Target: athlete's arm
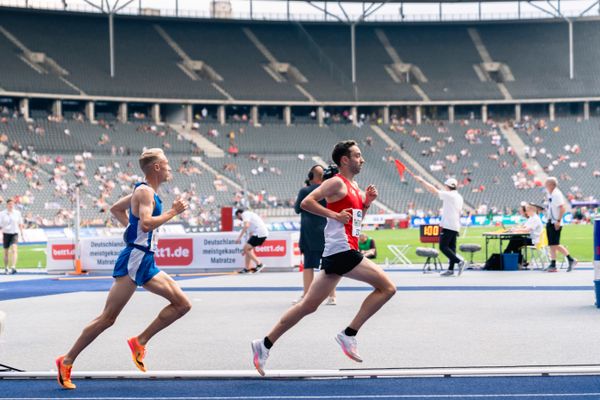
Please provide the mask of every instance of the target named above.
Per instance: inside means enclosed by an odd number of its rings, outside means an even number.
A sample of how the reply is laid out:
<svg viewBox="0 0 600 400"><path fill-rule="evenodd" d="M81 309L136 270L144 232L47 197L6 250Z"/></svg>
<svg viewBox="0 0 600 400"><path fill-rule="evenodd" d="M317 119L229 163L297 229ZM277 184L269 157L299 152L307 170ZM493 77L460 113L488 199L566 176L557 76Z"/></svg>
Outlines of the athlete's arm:
<svg viewBox="0 0 600 400"><path fill-rule="evenodd" d="M127 226L129 222L127 212L130 206L131 202L132 194L123 197L113 204L110 210L111 213L117 221L123 225L123 226Z"/></svg>
<svg viewBox="0 0 600 400"><path fill-rule="evenodd" d="M326 181L308 195L301 203L301 207L302 209L311 213L317 215L327 218L333 219L346 225L350 220L352 216L348 211L348 209L341 212L337 213L321 205L319 202L325 199L334 197L339 194L344 185L341 179L334 177Z"/></svg>
<svg viewBox="0 0 600 400"><path fill-rule="evenodd" d="M148 232L157 228L183 212L187 209L188 205L185 201L178 199L173 202L172 208L165 213L157 216L152 216L153 208L153 194L150 190L138 188L134 193L132 198L132 202L138 202L138 216L140 220L141 228L143 232Z"/></svg>
<svg viewBox="0 0 600 400"><path fill-rule="evenodd" d="M364 193L363 212L363 216L368 210L372 203L378 196L378 191L374 184L373 186L371 183L366 189Z"/></svg>
<svg viewBox="0 0 600 400"><path fill-rule="evenodd" d="M249 228L250 224L250 223L244 220L242 229L237 239L236 240L237 243L241 243L242 236L243 237L246 233Z"/></svg>
<svg viewBox="0 0 600 400"><path fill-rule="evenodd" d="M294 206L294 210L296 214L301 214L301 212L302 210L300 205L302 201L305 197L304 194L304 190L300 190L297 196L296 202L295 202Z"/></svg>
<svg viewBox="0 0 600 400"><path fill-rule="evenodd" d="M421 176L414 176L415 180L423 186L426 190L435 195L439 195L439 189L433 185L424 180Z"/></svg>
<svg viewBox="0 0 600 400"><path fill-rule="evenodd" d="M562 221L563 217L566 212L566 208L564 204L563 203L560 207L559 215L556 223L555 224L556 229L559 229L562 223Z"/></svg>

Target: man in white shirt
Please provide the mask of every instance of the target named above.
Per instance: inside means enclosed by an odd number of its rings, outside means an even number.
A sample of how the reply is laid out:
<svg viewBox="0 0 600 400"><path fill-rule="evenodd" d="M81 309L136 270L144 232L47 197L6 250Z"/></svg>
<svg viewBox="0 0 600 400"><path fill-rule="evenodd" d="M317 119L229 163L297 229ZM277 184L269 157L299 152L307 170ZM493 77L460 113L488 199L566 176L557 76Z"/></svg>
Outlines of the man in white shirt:
<svg viewBox="0 0 600 400"><path fill-rule="evenodd" d="M258 273L263 267L263 265L256 255L254 249L264 243L268 236L268 230L264 222L256 213L238 208L235 213L235 217L243 222L243 227L236 242L240 243L243 236L248 232L250 237L243 247L243 254L245 257L245 267L239 273ZM249 268L252 262L256 264L255 268Z"/></svg>
<svg viewBox="0 0 600 400"><path fill-rule="evenodd" d="M557 272L556 263L556 251L561 253L568 259L568 267L567 272L571 272L578 262L569 253L568 249L560 244L561 233L562 229L561 223L566 210L566 201L563 194L558 188L558 180L554 177L549 177L544 184L547 191L547 223L546 228L550 250L550 264L546 271L549 272Z"/></svg>
<svg viewBox="0 0 600 400"><path fill-rule="evenodd" d="M3 233L4 265L5 273L15 274L16 272L17 255L18 255L17 245L20 231L22 238L23 236L23 220L20 212L14 208L14 199L7 199L6 209L0 212L0 228Z"/></svg>
<svg viewBox="0 0 600 400"><path fill-rule="evenodd" d="M456 254L457 239L460 229L460 218L464 202L463 198L457 191L458 183L456 179L452 178L447 179L444 184L444 190L440 190L435 186L427 182L421 176L415 176L415 180L421 184L426 190L435 195L443 202L441 215L442 219L440 226L441 228L439 247L441 252L449 258L449 265L448 270L442 273L441 276L448 277L454 275L454 266L458 264L458 276L461 275L465 264L464 260Z"/></svg>
<svg viewBox="0 0 600 400"><path fill-rule="evenodd" d="M512 238L505 250L504 253L519 253L519 263L522 263L522 258L521 249L526 246L535 246L539 243L543 230L543 224L538 213L542 207L532 203L528 203L524 208L525 209L524 213L527 219L523 225L515 227L510 230L511 233L515 233L528 234L528 237L522 237Z"/></svg>

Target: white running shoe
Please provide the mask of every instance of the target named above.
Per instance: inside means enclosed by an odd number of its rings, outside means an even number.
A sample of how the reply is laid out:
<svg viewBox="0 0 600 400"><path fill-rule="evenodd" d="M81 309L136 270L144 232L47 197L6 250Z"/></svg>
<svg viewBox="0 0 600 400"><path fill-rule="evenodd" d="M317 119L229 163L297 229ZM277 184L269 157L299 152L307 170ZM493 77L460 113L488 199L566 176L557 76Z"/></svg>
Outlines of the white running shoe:
<svg viewBox="0 0 600 400"><path fill-rule="evenodd" d="M335 297L328 297L328 298L325 303L325 305L333 306L338 304Z"/></svg>
<svg viewBox="0 0 600 400"><path fill-rule="evenodd" d="M253 353L253 363L258 372L261 376L265 376L264 367L269 355L269 350L265 347L263 339L257 339L252 341L251 345Z"/></svg>
<svg viewBox="0 0 600 400"><path fill-rule="evenodd" d="M461 260L458 264L458 276L461 276L466 265L466 262L463 260Z"/></svg>
<svg viewBox="0 0 600 400"><path fill-rule="evenodd" d="M357 362L361 362L363 361L357 350L357 342L356 337L351 336L347 336L343 331L337 334L335 339L340 346L341 346L342 350L346 356L353 360Z"/></svg>

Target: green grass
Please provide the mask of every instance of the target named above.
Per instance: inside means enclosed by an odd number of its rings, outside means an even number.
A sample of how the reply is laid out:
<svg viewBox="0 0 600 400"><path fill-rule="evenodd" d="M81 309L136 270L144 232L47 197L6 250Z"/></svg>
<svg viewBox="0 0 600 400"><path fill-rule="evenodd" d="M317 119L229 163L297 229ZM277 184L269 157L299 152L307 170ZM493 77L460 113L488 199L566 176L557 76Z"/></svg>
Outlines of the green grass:
<svg viewBox="0 0 600 400"><path fill-rule="evenodd" d="M407 257L412 261L418 264L424 262L423 258L416 256L415 251L415 247L426 246L432 246L429 244L421 244L419 241L419 229L402 229L398 230L387 230L371 231L365 232L376 241L378 252L378 256L375 262L384 263L386 258L393 259L391 252L387 248L387 244L409 244L410 248L407 253ZM562 243L569 249L573 256L577 258L581 261L593 261L593 225L566 225L562 233ZM474 260L479 263L483 263L485 256L485 240L482 236L482 233L495 230L494 227L474 227L468 229L466 237L463 237L464 228L461 232L461 235L458 240L458 246L462 243L473 243L482 245L482 251L475 254ZM498 241L490 241L490 253L494 252L498 252Z"/></svg>
<svg viewBox="0 0 600 400"><path fill-rule="evenodd" d="M375 262L384 263L386 258L390 259L394 258L387 248L387 244L406 244L411 245L407 255L410 260L418 264L422 263L423 259L415 255L415 248L421 246L431 246L419 243L419 229L403 229L401 230L388 230L370 231L366 233L375 239L378 247L378 257ZM569 249L572 254L581 261L593 261L593 225L566 225L562 234L562 241ZM46 245L19 245L18 268L36 268L39 261L44 269L46 265ZM458 240L458 244L465 243L476 243L484 246L485 241L481 234L485 232L494 230L494 227L468 228L466 237L461 236ZM484 263L485 254L483 250L476 254L474 260L479 263ZM497 241L491 241L490 246L490 252L498 252Z"/></svg>
<svg viewBox="0 0 600 400"><path fill-rule="evenodd" d="M17 268L37 268L39 262L41 263L41 267L44 268L46 267L46 245L19 245L18 250Z"/></svg>

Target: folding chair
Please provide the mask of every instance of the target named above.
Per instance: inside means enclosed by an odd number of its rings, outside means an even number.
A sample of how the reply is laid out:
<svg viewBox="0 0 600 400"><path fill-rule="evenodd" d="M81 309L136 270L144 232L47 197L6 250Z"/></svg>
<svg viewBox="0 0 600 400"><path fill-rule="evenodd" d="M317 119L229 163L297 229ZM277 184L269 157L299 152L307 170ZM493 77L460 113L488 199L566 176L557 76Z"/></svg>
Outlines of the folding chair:
<svg viewBox="0 0 600 400"><path fill-rule="evenodd" d="M408 245L387 245L388 248L394 257L390 262L391 265L405 265L409 266L412 265L411 261L407 258L406 253L410 246Z"/></svg>
<svg viewBox="0 0 600 400"><path fill-rule="evenodd" d="M541 235L540 240L536 246L527 246L528 259L531 254L531 264L535 265L535 269L545 269L545 263L550 263L549 249L547 233L545 228L544 228ZM563 256L563 258L560 264L559 269L566 268L566 257Z"/></svg>
<svg viewBox="0 0 600 400"><path fill-rule="evenodd" d="M548 239L546 229L544 228L541 234L539 242L534 246L526 246L526 251L527 257L530 263L533 267L533 269L539 269L543 270L545 267L545 263L549 262L548 249Z"/></svg>

